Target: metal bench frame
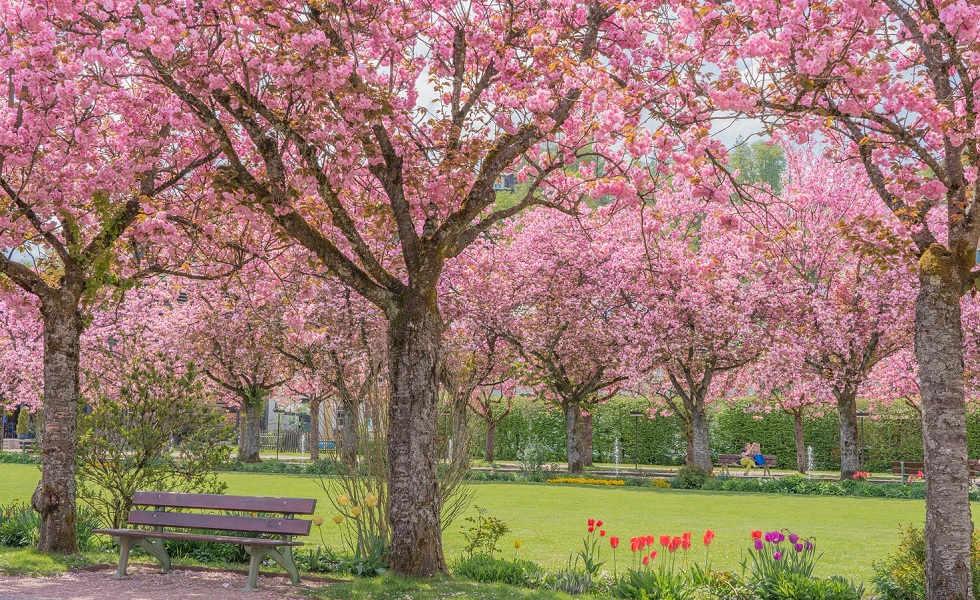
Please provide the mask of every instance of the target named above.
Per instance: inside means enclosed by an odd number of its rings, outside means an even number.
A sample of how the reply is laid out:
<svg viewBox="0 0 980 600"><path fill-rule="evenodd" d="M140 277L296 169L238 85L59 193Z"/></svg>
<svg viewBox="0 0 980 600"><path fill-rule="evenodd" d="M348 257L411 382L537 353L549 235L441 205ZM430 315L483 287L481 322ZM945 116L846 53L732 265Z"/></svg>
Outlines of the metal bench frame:
<svg viewBox="0 0 980 600"><path fill-rule="evenodd" d="M245 591L258 590L257 576L264 557L272 558L285 569L294 585L300 584L299 572L292 555L292 548L304 543L292 540L295 535L309 535L311 521L293 519L295 514L314 514L316 499L250 497L141 491L134 494L134 506L152 506L154 510L132 510L127 525L151 526L152 530L128 529L99 529L92 532L110 535L120 545L120 555L114 580L128 578L127 570L130 551L136 545L160 562L162 574L172 571L171 560L164 543L167 538L241 545L250 557L248 580ZM185 528L218 531L238 531L279 536L278 539L237 537L225 535L208 535L164 531L165 528ZM204 513L170 512L166 509L214 510L251 513L256 516L236 516ZM282 518L259 517L257 513L270 514L281 514Z"/></svg>

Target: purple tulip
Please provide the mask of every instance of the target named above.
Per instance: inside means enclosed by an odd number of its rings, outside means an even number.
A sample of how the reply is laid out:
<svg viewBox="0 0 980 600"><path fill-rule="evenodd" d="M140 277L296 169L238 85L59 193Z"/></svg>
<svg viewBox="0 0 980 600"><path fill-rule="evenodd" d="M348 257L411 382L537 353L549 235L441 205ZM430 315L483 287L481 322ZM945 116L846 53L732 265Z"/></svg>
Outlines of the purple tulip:
<svg viewBox="0 0 980 600"><path fill-rule="evenodd" d="M773 556L774 560L778 561L781 560L782 556L782 555L779 551L775 552Z"/></svg>
<svg viewBox="0 0 980 600"><path fill-rule="evenodd" d="M794 547L797 553L799 553L803 551L804 547L804 545L800 543L796 543Z"/></svg>
<svg viewBox="0 0 980 600"><path fill-rule="evenodd" d="M760 551L762 550L764 546L762 540L756 539L754 544L756 550Z"/></svg>
<svg viewBox="0 0 980 600"><path fill-rule="evenodd" d="M806 541L805 542L805 547L807 550L811 550L814 546L814 544L808 540Z"/></svg>
<svg viewBox="0 0 980 600"><path fill-rule="evenodd" d="M791 544L797 544L798 540L799 540L799 536L796 535L791 533L788 537L789 540Z"/></svg>
<svg viewBox="0 0 980 600"><path fill-rule="evenodd" d="M785 537L782 533L776 532L777 540L776 538L776 543L780 543L784 541Z"/></svg>
<svg viewBox="0 0 980 600"><path fill-rule="evenodd" d="M777 533L778 532L767 532L764 537L765 537L765 541L769 543L774 543L776 539Z"/></svg>

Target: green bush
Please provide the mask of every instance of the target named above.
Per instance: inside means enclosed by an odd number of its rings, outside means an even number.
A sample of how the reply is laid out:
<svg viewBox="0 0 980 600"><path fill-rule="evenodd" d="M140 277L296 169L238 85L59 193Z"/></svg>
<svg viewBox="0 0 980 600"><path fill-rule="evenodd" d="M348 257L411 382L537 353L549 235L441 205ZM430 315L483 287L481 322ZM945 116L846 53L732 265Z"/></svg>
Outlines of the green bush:
<svg viewBox="0 0 980 600"><path fill-rule="evenodd" d="M39 536L40 516L28 503L14 503L4 506L0 504L0 546L15 547L37 547ZM103 550L111 544L106 537L93 534L92 530L102 526L99 516L93 512L84 508L79 508L76 513L76 532L80 551Z"/></svg>
<svg viewBox="0 0 980 600"><path fill-rule="evenodd" d="M25 452L0 452L0 464L35 464L39 461L31 453Z"/></svg>
<svg viewBox="0 0 980 600"><path fill-rule="evenodd" d="M676 477L676 484L673 486L682 489L701 489L704 485L709 476L708 471L702 467L698 466L683 466L678 469Z"/></svg>
<svg viewBox="0 0 980 600"><path fill-rule="evenodd" d="M315 474L319 472L307 470L314 465L305 465L287 463L277 459L265 459L257 463L248 463L237 459L223 463L221 470L250 473L279 474L301 474L305 472ZM334 474L333 470L321 474ZM313 468L325 468L320 465ZM321 460L314 464L323 462L322 458Z"/></svg>
<svg viewBox="0 0 980 600"><path fill-rule="evenodd" d="M825 579L809 577L800 573L786 572L779 572L768 578L758 582L755 598L759 600L860 600L863 594L863 586L857 585L843 577L835 576Z"/></svg>
<svg viewBox="0 0 980 600"><path fill-rule="evenodd" d="M78 483L77 494L80 503L98 513L110 529L120 527L127 519L136 491L143 490L201 493L222 493L227 485L217 478L216 470L229 457L231 447L220 443L231 439L232 433L223 416L209 405L213 398L192 364L180 375L134 357L120 363L115 371L105 374L89 374L86 398L89 410L79 420L79 434L76 454Z"/></svg>
<svg viewBox="0 0 980 600"><path fill-rule="evenodd" d="M904 529L902 538L896 552L889 554L885 560L875 563L872 584L878 591L880 600L922 600L926 599L925 586L925 571L926 553L924 531L913 526L909 526ZM974 590L980 589L980 532L974 530L972 540L971 559Z"/></svg>
<svg viewBox="0 0 980 600"><path fill-rule="evenodd" d="M688 578L682 573L677 574L663 569L656 569L643 568L639 569L630 569L613 583L610 591L613 597L622 599L665 600L686 600L693 597L694 590L689 584Z"/></svg>
<svg viewBox="0 0 980 600"><path fill-rule="evenodd" d="M525 587L536 587L541 583L544 573L543 568L531 561L520 559L507 560L493 557L487 555L479 554L459 559L452 567L453 574L458 577L484 583L505 583L511 585Z"/></svg>

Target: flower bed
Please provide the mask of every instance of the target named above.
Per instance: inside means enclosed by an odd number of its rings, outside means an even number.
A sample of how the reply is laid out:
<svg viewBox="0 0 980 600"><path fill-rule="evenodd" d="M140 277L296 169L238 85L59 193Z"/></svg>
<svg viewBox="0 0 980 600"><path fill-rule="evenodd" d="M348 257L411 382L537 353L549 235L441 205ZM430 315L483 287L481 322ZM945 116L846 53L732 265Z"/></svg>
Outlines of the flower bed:
<svg viewBox="0 0 980 600"><path fill-rule="evenodd" d="M580 484L615 486L624 486L626 481L618 479L605 479L578 477L559 477L545 480L548 483Z"/></svg>

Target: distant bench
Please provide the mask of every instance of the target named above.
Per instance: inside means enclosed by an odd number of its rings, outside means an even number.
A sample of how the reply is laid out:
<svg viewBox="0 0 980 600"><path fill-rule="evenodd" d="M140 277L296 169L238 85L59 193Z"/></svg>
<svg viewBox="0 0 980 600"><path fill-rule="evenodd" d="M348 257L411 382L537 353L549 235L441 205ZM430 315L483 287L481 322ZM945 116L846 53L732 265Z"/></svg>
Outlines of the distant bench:
<svg viewBox="0 0 980 600"><path fill-rule="evenodd" d="M719 454L717 467L721 467L723 475L729 475L729 467L743 467L739 463L742 457L740 454ZM771 476L770 468L777 465L777 455L764 455L765 465L760 466L753 463L753 468L762 468L765 476Z"/></svg>
<svg viewBox="0 0 980 600"><path fill-rule="evenodd" d="M304 544L293 540L293 536L307 536L311 528L311 521L294 519L294 515L313 515L316 499L280 498L174 493L140 491L134 495L134 506L154 507L154 510L131 510L126 524L133 526L148 526L154 529L99 529L92 532L110 535L120 546L120 556L115 579L126 579L129 553L132 546L139 546L161 563L161 573L171 571L171 562L164 543L166 539L224 543L243 546L251 558L246 590L257 590L257 577L262 560L267 556L279 563L289 574L294 585L300 583L299 573L292 556L292 547ZM207 530L227 533L222 535L191 533L176 531L164 531L164 528ZM167 509L221 511L246 514L219 514L196 512L174 512ZM276 537L241 537L234 533L263 535ZM270 513L281 517L269 517Z"/></svg>
<svg viewBox="0 0 980 600"><path fill-rule="evenodd" d="M905 484L911 476L916 476L920 473L924 473L925 469L923 462L897 461L891 461L891 470L893 474L901 475L902 483ZM980 475L980 459L967 460L970 477L974 477Z"/></svg>

